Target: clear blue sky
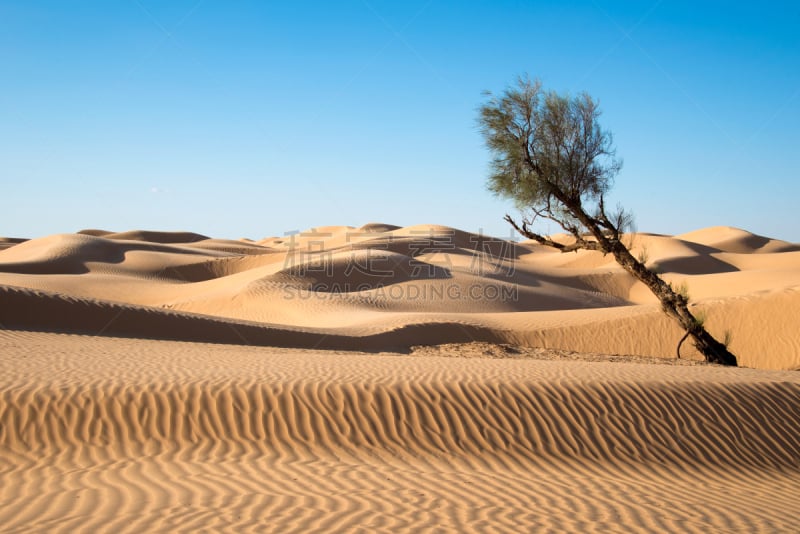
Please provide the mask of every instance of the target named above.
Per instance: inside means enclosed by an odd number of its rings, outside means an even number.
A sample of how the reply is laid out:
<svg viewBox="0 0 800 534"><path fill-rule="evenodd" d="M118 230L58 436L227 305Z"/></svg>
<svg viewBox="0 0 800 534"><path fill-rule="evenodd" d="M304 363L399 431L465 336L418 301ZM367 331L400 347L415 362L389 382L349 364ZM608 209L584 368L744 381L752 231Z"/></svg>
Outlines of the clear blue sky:
<svg viewBox="0 0 800 534"><path fill-rule="evenodd" d="M556 91L587 91L601 102L604 126L614 133L618 152L625 162L612 197L635 212L639 230L673 234L721 223L792 241L800 241L800 1L648 1L593 0L572 2L407 0L298 1L0 0L0 235L32 237L90 227L121 231L135 228L189 230L221 237L261 237L314 226L382 221L401 225L435 223L509 236L502 215L514 207L485 191L488 156L475 123L483 90L499 91L526 71Z"/></svg>

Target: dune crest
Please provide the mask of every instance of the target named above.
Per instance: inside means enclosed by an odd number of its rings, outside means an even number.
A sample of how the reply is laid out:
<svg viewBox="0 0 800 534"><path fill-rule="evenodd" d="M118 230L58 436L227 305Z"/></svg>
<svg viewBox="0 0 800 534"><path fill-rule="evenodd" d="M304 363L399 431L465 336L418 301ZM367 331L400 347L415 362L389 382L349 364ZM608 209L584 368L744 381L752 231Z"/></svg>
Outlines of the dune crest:
<svg viewBox="0 0 800 534"><path fill-rule="evenodd" d="M436 337L436 333L466 331L470 334L448 336L443 342L475 339L580 351L597 349L603 352L672 358L681 333L661 317L655 297L618 267L609 256L583 251L563 255L527 241L519 243L439 225L426 224L406 227L371 222L360 227L325 226L255 242L215 239L189 232L130 231L113 233L94 229L24 241L0 251L0 284L12 288L0 292L5 302L0 320L9 326L93 332L96 310L126 309L128 317L154 317L161 308L187 326L176 329L172 338L210 341L214 337L188 325L221 321L248 329L294 332L297 340L322 333L338 340L334 346L363 350L380 350L374 336L413 327L421 339L408 338L390 347L408 347ZM734 334L732 347L745 367L789 369L800 368L800 292L800 247L728 227L713 227L674 237L642 233L630 236L632 249L673 284L686 284L693 302L704 310L714 335ZM165 333L144 319L106 328L103 332L159 338ZM77 299L71 314L64 307L70 298ZM283 339L292 336L262 337L258 339ZM697 358L690 348L684 357ZM308 346L305 340L290 346Z"/></svg>
<svg viewBox="0 0 800 534"><path fill-rule="evenodd" d="M723 252L739 253L743 254L793 252L800 251L800 244L795 244L754 234L742 229L725 226L717 226L686 233L675 237L715 248Z"/></svg>

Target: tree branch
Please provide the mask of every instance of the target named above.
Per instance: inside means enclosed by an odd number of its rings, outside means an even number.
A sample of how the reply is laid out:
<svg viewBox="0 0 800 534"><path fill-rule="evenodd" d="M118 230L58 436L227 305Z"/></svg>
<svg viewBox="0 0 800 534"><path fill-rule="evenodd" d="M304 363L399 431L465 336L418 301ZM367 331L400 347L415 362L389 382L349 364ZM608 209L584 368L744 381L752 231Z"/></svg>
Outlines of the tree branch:
<svg viewBox="0 0 800 534"><path fill-rule="evenodd" d="M527 223L523 220L521 226L507 213L504 218L519 233L524 236L537 242L542 245L557 249L563 253L581 250L588 250L601 251L599 243L592 241L585 241L582 237L578 236L575 243L567 245L554 241L548 237L532 232L529 228Z"/></svg>

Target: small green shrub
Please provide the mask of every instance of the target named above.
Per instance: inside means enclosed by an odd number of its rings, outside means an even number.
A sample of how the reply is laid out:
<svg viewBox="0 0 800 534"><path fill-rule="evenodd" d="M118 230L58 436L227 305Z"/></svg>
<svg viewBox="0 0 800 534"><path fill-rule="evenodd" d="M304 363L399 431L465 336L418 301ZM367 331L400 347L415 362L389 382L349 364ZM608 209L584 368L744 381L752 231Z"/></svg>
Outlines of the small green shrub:
<svg viewBox="0 0 800 534"><path fill-rule="evenodd" d="M646 245L642 245L641 249L638 254L637 257L638 261L644 265L648 262L649 258L649 254L648 249Z"/></svg>
<svg viewBox="0 0 800 534"><path fill-rule="evenodd" d="M724 333L722 344L727 348L729 348L731 343L732 343L733 335L731 330L726 330Z"/></svg>
<svg viewBox="0 0 800 534"><path fill-rule="evenodd" d="M707 318L706 313L706 312L702 310L699 310L693 313L695 320L695 325L699 327L704 327Z"/></svg>

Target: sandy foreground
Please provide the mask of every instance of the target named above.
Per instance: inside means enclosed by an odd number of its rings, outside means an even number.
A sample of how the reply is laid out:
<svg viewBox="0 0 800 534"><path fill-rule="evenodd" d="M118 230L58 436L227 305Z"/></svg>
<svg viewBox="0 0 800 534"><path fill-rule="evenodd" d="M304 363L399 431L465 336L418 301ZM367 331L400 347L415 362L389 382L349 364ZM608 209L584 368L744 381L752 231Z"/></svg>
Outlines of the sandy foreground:
<svg viewBox="0 0 800 534"><path fill-rule="evenodd" d="M709 366L686 344L675 361L675 347L682 334L662 313L656 300L605 256L588 252L560 254L528 242L514 243L440 226L396 227L372 223L361 228L327 227L261 241L212 239L192 233L84 231L29 240L0 238L0 530L7 532L55 531L70 532L230 531L321 532L718 531L791 532L800 528L800 315L800 246L724 226L677 236L633 235L633 249L676 286L684 285L712 334L729 341L743 368Z"/></svg>

